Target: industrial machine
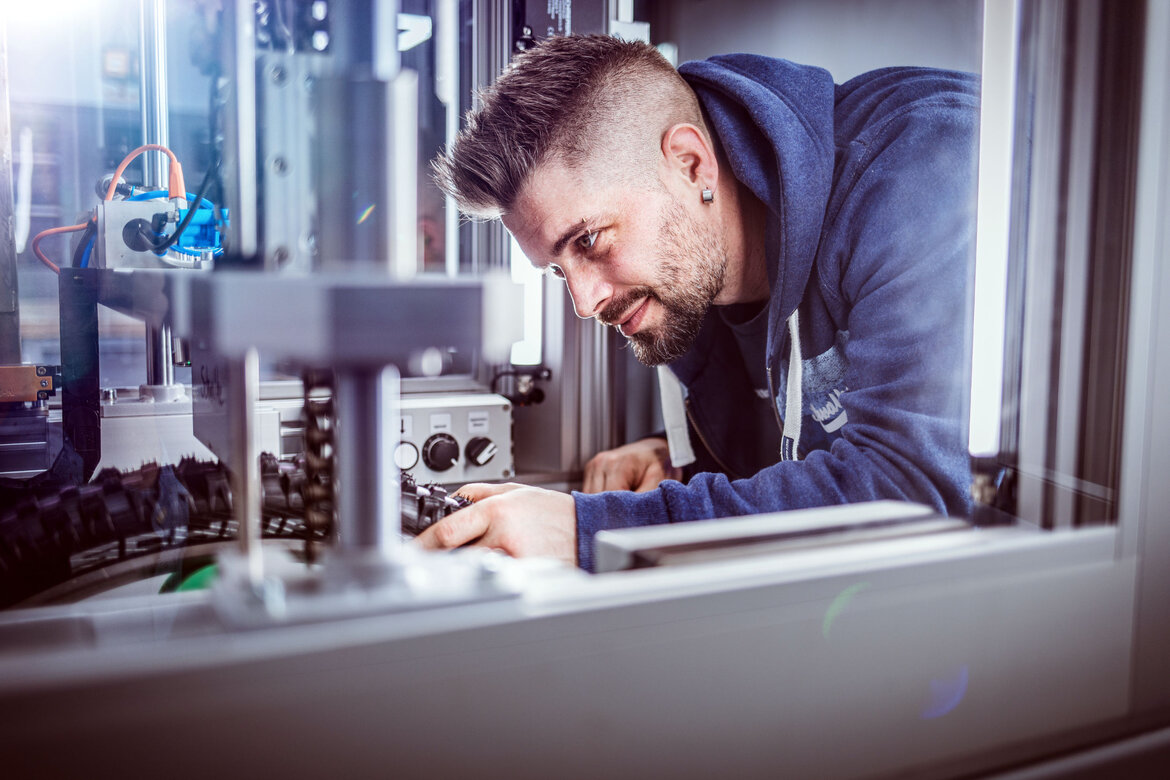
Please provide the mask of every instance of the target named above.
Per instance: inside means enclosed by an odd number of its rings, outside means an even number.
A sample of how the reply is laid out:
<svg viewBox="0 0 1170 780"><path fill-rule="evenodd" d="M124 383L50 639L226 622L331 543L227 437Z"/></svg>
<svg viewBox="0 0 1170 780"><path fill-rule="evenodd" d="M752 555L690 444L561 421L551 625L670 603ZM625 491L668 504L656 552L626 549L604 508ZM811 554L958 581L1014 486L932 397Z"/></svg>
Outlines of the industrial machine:
<svg viewBox="0 0 1170 780"><path fill-rule="evenodd" d="M1002 770L1111 742L1111 752L1070 758L1083 768L1166 749L1170 680L1165 674L1170 537L1165 520L1167 452L1154 446L1170 421L1155 400L1170 367L1170 320L1155 304L1164 292L1170 109L1165 93L1170 10L1164 4L990 0L980 5L986 105L1010 108L1000 125L986 112L984 134L1005 133L1010 207L1003 428L995 455L975 462L981 508L973 519L940 518L924 507L888 502L597 534L597 573L477 548L425 554L408 538L464 505L453 488L468 481L514 480L571 490L588 456L639 432L628 409L645 389L610 333L575 318L555 281L519 284L507 235L498 224L464 223L418 170L456 130L474 95L519 51L546 35L587 32L648 36L653 23L714 27L707 4L461 0L230 0L217 4L140 0L133 56L111 44L102 55L108 91L138 81L134 141L92 177L78 220L28 209L31 221L60 217L30 243L44 264L55 267L60 349L21 361L13 236L0 240L0 755L12 776L150 772L380 775L767 777L961 776ZM168 49L189 41L202 142L177 154ZM131 321L145 347L142 382L108 380L120 361L109 333ZM20 215L23 163L53 159L23 148L17 169L0 164L0 216ZM527 362L509 350L535 328L545 345ZM1107 362L1125 377L1120 389L1093 382ZM47 248L61 227L78 240L64 250ZM180 170L185 160L203 175L190 193ZM1064 221L1121 202L1108 219ZM0 55L0 102L9 105L6 57ZM0 149L14 141L4 113Z"/></svg>

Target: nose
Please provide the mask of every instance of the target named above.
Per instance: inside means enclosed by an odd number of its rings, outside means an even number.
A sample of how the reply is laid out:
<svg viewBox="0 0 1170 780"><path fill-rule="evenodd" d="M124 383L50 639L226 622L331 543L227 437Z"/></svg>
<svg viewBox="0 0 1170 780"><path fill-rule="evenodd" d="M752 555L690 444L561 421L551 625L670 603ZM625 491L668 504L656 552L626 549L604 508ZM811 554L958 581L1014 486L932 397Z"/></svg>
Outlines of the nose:
<svg viewBox="0 0 1170 780"><path fill-rule="evenodd" d="M600 269L594 266L587 265L571 269L564 269L566 283L578 317L584 319L590 318L602 311L614 293L613 285L606 280Z"/></svg>

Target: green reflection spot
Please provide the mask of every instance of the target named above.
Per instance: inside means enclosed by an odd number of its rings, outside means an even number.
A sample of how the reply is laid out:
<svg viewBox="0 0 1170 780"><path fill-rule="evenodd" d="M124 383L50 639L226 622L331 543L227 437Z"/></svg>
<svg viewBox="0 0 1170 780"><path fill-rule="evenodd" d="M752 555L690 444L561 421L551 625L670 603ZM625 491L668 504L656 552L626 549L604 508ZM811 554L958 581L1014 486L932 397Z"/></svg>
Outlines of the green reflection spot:
<svg viewBox="0 0 1170 780"><path fill-rule="evenodd" d="M871 586L870 582L861 582L850 586L837 595L829 606L823 619L822 628L823 637L827 640L833 623L857 594Z"/></svg>
<svg viewBox="0 0 1170 780"><path fill-rule="evenodd" d="M214 581L217 575L217 564L210 564L198 569L187 577L175 588L176 592L194 591L209 588Z"/></svg>

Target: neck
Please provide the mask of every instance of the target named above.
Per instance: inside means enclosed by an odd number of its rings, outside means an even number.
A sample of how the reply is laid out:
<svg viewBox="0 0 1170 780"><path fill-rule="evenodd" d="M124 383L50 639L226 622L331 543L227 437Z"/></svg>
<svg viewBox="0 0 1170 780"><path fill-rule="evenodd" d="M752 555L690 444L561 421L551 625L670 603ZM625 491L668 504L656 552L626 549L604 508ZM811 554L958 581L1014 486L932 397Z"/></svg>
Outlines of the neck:
<svg viewBox="0 0 1170 780"><path fill-rule="evenodd" d="M735 178L728 177L732 179L727 193L721 192L722 203L726 206L725 217L723 221L728 255L723 288L715 303L722 305L766 300L770 294L765 249L766 206Z"/></svg>

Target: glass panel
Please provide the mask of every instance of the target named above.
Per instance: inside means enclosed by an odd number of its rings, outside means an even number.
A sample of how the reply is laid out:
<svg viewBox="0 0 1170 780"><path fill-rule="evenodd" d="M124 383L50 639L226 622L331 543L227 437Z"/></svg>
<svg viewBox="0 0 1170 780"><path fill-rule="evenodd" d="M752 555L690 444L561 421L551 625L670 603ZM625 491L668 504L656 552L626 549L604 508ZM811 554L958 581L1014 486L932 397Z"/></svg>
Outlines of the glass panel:
<svg viewBox="0 0 1170 780"><path fill-rule="evenodd" d="M402 67L415 70L419 75L418 136L418 177L419 271L458 274L457 215L430 175L430 162L453 138L459 127L462 62L470 56L465 46L461 48L460 33L468 22L469 6L455 0L400 0L399 27L399 45Z"/></svg>
<svg viewBox="0 0 1170 780"><path fill-rule="evenodd" d="M1011 185L1017 41L1017 5L1015 0L984 0L984 16L979 165L979 188L972 358L972 376L969 448L972 456L991 456L999 453L1002 404L1009 216L1011 199L1005 196Z"/></svg>

